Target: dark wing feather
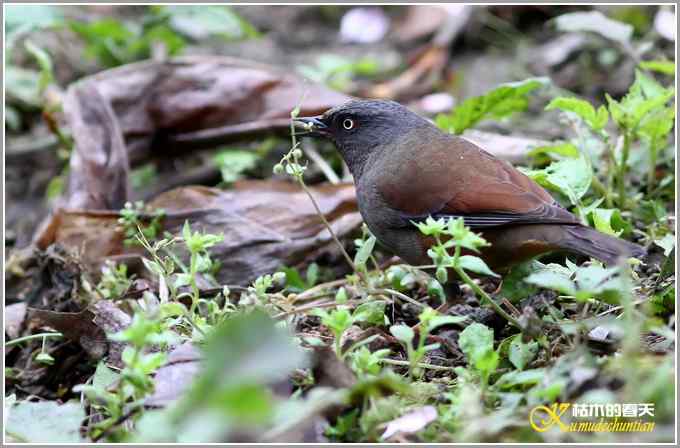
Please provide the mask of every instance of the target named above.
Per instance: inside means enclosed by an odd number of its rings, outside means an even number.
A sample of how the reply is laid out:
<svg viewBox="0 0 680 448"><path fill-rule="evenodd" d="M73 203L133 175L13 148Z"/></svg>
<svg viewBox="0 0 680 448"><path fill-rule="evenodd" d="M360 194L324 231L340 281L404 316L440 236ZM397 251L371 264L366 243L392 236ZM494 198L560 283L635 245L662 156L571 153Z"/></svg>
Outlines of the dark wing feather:
<svg viewBox="0 0 680 448"><path fill-rule="evenodd" d="M402 144L420 147L420 151L393 151L400 156L392 156L386 165L389 175L379 176L376 186L383 200L407 221L420 221L428 216L439 217L463 217L467 226L474 228L485 228L513 224L580 223L575 216L563 208L541 187L507 162L496 158L467 140L440 133L435 129L429 137L430 144L423 148L414 137L404 139ZM405 185L403 179L413 180Z"/></svg>

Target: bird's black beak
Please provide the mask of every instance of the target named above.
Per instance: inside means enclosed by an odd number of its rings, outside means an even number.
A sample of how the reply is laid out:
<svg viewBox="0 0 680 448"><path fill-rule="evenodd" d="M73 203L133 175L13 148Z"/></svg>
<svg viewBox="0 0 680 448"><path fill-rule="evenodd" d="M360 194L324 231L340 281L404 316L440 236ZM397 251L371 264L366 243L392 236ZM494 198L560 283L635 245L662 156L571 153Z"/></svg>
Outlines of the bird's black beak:
<svg viewBox="0 0 680 448"><path fill-rule="evenodd" d="M322 119L322 116L318 116L314 117L307 117L295 118L294 121L296 128L301 130L304 132L296 133L298 135L321 136L324 137L329 135L329 129Z"/></svg>

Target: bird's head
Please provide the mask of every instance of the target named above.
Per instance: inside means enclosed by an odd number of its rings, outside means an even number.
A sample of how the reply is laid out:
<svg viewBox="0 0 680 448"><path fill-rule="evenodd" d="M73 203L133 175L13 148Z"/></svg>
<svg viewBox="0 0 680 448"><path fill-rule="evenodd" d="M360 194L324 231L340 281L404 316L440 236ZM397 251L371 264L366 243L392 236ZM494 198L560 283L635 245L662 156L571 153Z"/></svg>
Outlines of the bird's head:
<svg viewBox="0 0 680 448"><path fill-rule="evenodd" d="M303 131L302 135L319 136L330 139L334 143L355 176L361 173L364 165L371 154L389 148L392 143L397 142L407 134L424 126L433 126L430 122L411 111L397 102L381 100L353 100L340 106L330 109L320 116L296 118L296 122Z"/></svg>

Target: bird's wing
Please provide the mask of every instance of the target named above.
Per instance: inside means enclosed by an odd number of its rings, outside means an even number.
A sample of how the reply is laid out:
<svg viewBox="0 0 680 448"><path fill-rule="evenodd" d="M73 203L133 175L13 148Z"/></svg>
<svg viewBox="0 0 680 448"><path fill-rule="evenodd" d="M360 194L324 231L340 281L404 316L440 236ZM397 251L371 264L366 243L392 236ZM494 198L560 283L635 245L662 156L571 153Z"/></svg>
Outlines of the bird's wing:
<svg viewBox="0 0 680 448"><path fill-rule="evenodd" d="M465 224L473 228L481 228L523 223L579 223L578 219L562 207L541 187L507 162L497 158L465 139L442 134L430 140L430 144L420 151L406 151L399 160L395 158L388 163L387 175L379 176L375 186L385 203L408 220L418 221L429 216L438 217L464 218Z"/></svg>

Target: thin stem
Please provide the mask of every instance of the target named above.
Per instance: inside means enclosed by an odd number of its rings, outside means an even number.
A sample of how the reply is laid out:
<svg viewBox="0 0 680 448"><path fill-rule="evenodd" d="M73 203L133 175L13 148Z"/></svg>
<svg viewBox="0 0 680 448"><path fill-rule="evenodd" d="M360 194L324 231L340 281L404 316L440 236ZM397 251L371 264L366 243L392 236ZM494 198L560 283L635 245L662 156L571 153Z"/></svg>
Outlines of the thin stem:
<svg viewBox="0 0 680 448"><path fill-rule="evenodd" d="M361 340L357 342L351 346L343 353L343 357L349 353L350 353L359 348L370 343L381 336L382 335L376 334Z"/></svg>
<svg viewBox="0 0 680 448"><path fill-rule="evenodd" d="M647 191L649 192L653 191L656 178L657 150L658 151L656 138L652 138L650 142L650 149L649 147L650 157L648 171L647 187Z"/></svg>
<svg viewBox="0 0 680 448"><path fill-rule="evenodd" d="M621 158L619 166L617 179L618 183L618 191L619 207L623 209L625 206L626 200L625 183L625 179L627 168L627 163L630 151L631 135L631 131L626 131L624 134L624 138Z"/></svg>
<svg viewBox="0 0 680 448"><path fill-rule="evenodd" d="M454 269L463 281L471 287L477 296L481 298L494 308L495 311L504 318L510 323L514 326L521 330L521 327L518 321L511 316L485 292L471 279L463 269L457 266L454 266Z"/></svg>
<svg viewBox="0 0 680 448"><path fill-rule="evenodd" d="M369 290L367 294L375 294L392 295L400 299L418 307L423 309L427 306L406 295L397 291L390 289L385 289L381 289Z"/></svg>
<svg viewBox="0 0 680 448"><path fill-rule="evenodd" d="M302 145L302 147L307 155L319 168L331 184L336 184L340 183L340 179L329 164L323 158L315 148L315 147L310 144Z"/></svg>
<svg viewBox="0 0 680 448"><path fill-rule="evenodd" d="M418 362L414 366L426 369L442 371L454 371L455 368L453 367L440 366L427 363ZM388 358L384 358L379 361L386 364L401 366L410 367L410 362L408 361L396 360Z"/></svg>
<svg viewBox="0 0 680 448"><path fill-rule="evenodd" d="M297 180L307 195L310 199L318 215L329 232L337 245L340 248L341 252L352 269L356 273L360 276L362 275L357 268L349 255L333 230L331 226L327 220L325 216L321 211L318 205L311 192L304 182L300 176Z"/></svg>
<svg viewBox="0 0 680 448"><path fill-rule="evenodd" d="M22 337L9 341L5 342L5 347L8 347L36 339L53 337L56 338L60 338L64 336L62 333L56 332L51 333L41 333Z"/></svg>

